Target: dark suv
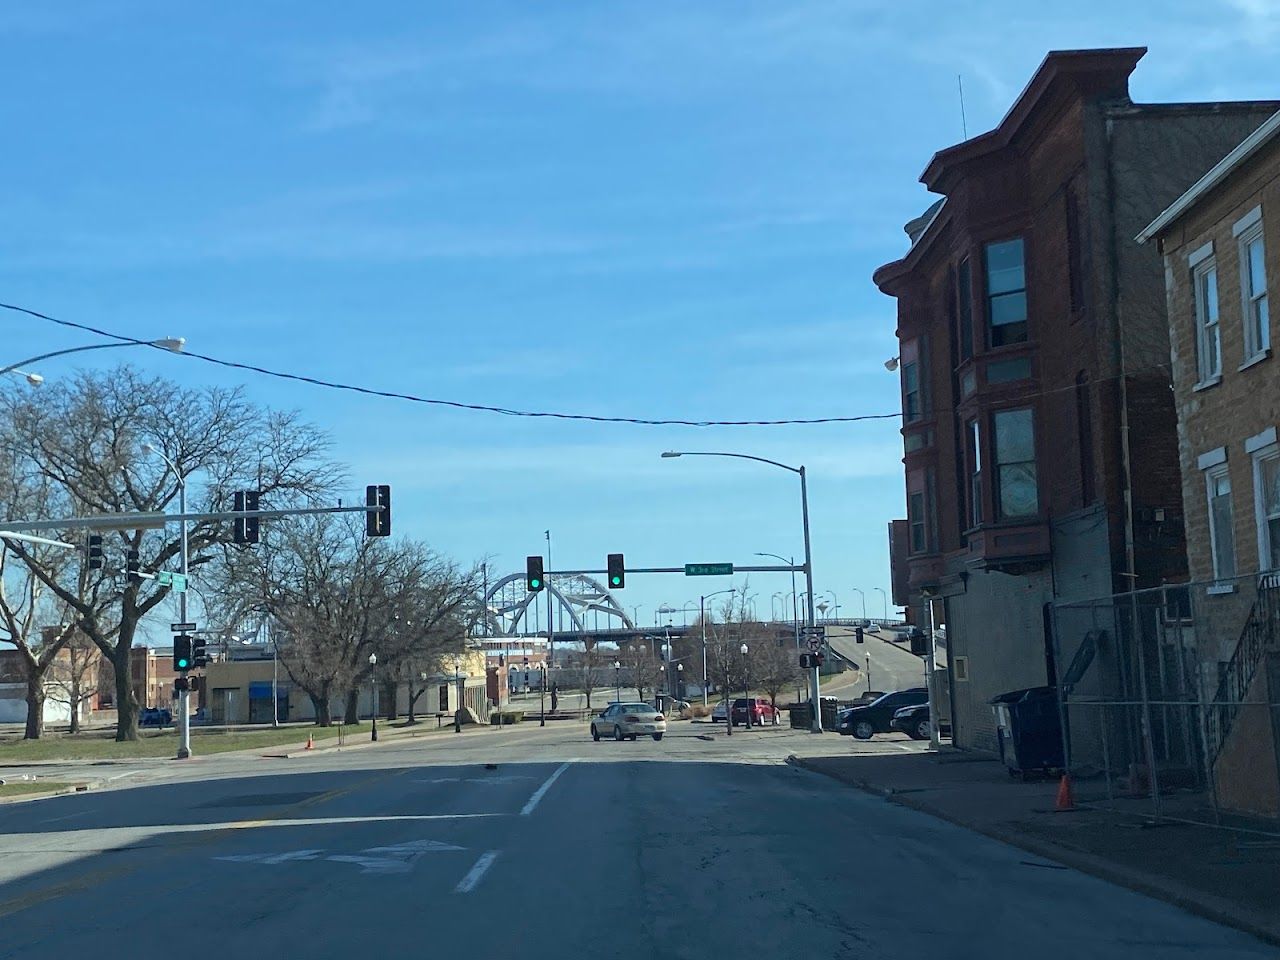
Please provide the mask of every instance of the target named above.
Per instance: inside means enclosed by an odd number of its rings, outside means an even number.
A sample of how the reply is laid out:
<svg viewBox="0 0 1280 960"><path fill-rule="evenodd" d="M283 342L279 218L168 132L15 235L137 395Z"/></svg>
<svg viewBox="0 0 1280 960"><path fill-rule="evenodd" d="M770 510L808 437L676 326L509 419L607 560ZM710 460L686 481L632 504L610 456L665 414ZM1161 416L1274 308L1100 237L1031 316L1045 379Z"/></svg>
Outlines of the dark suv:
<svg viewBox="0 0 1280 960"><path fill-rule="evenodd" d="M867 740L877 733L886 733L892 730L891 723L894 713L901 708L929 702L926 688L920 687L885 694L869 704L852 708L842 716L836 731L843 735L851 735L858 739Z"/></svg>

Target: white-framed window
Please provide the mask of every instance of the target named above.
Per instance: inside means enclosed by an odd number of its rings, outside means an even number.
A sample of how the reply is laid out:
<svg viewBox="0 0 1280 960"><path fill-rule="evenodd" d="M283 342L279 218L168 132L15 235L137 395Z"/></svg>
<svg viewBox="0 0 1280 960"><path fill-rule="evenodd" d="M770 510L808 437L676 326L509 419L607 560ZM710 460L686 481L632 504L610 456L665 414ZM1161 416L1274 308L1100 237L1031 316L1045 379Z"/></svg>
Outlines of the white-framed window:
<svg viewBox="0 0 1280 960"><path fill-rule="evenodd" d="M1219 319L1218 279L1215 258L1209 256L1195 265L1192 272L1195 297L1196 341L1198 381L1202 385L1221 378L1221 353Z"/></svg>
<svg viewBox="0 0 1280 960"><path fill-rule="evenodd" d="M1274 443L1253 453L1255 504L1259 546L1259 569L1263 571L1280 570L1280 446Z"/></svg>
<svg viewBox="0 0 1280 960"><path fill-rule="evenodd" d="M1269 301L1265 268L1265 254L1260 209L1256 209L1236 226L1239 251L1246 363L1263 355L1270 349Z"/></svg>
<svg viewBox="0 0 1280 960"><path fill-rule="evenodd" d="M1001 520L1034 517L1038 512L1037 472L1032 411L1028 409L998 410L993 416L994 450L994 469L997 487L995 499L997 512Z"/></svg>
<svg viewBox="0 0 1280 960"><path fill-rule="evenodd" d="M1213 569L1215 579L1223 580L1234 577L1236 572L1231 484L1227 463L1223 462L1204 471Z"/></svg>

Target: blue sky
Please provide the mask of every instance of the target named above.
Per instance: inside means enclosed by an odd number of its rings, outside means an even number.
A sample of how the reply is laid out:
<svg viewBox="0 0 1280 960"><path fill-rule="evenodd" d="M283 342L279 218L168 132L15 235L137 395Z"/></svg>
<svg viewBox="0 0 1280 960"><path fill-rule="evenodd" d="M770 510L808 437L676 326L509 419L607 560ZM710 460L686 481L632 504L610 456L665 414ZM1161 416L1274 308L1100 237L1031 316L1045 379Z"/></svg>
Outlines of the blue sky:
<svg viewBox="0 0 1280 960"><path fill-rule="evenodd" d="M514 407L654 418L753 419L889 413L899 408L896 380L881 365L894 350L894 306L870 284L871 271L906 248L901 225L930 203L917 178L932 152L962 138L955 76L963 73L971 135L994 126L1049 48L1147 44L1132 90L1139 101L1275 97L1280 5L1270 1L1031 4L905 2L230 3L209 7L123 0L115 3L8 4L0 12L5 150L1 152L0 299L140 337L181 335L206 354L415 394ZM257 401L297 409L333 432L336 454L352 465L352 492L371 481L395 486L396 526L465 561L487 555L512 572L553 533L556 565L601 566L607 551L624 551L631 566L750 559L753 551L801 552L797 490L792 475L736 461L658 459L664 448L736 450L809 466L817 588L859 613L858 586L875 612L888 585L886 521L903 513L900 447L894 423L704 429L582 425L443 411L232 374L194 360L130 352L135 363L190 382L243 383ZM623 598L649 624L659 603L683 604L726 582L634 577ZM0 316L7 360L85 342L85 338L19 316ZM763 612L787 578L752 577ZM74 368L66 361L41 368L47 378ZM80 362L122 359L116 350Z"/></svg>

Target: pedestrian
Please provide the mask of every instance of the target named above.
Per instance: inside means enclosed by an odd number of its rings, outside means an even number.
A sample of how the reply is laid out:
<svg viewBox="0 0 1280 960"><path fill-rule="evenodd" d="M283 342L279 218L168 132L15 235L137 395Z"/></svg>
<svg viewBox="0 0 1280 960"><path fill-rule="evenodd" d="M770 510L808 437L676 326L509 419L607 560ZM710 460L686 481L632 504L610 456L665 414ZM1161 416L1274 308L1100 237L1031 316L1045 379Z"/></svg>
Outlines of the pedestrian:
<svg viewBox="0 0 1280 960"><path fill-rule="evenodd" d="M557 711L558 707L559 698L557 685L553 683L551 689L551 709L553 713Z"/></svg>

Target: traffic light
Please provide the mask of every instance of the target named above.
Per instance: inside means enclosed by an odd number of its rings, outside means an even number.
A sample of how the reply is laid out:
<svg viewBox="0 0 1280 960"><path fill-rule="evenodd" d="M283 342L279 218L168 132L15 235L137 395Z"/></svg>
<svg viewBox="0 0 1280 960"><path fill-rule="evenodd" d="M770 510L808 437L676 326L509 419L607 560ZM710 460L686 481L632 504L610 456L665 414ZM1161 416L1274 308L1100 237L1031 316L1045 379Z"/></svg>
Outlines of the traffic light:
<svg viewBox="0 0 1280 960"><path fill-rule="evenodd" d="M375 511L366 512L366 537L385 537L391 535L391 497L389 485L369 485L366 489L366 506L380 508Z"/></svg>
<svg viewBox="0 0 1280 960"><path fill-rule="evenodd" d="M136 548L128 548L126 551L126 573L130 582L141 583L142 581L139 552Z"/></svg>
<svg viewBox="0 0 1280 960"><path fill-rule="evenodd" d="M260 541L260 522L258 517L240 517L233 520L233 536L234 542L244 544L254 544ZM260 491L235 491L234 496L233 508L236 512L260 510L259 504Z"/></svg>
<svg viewBox="0 0 1280 960"><path fill-rule="evenodd" d="M98 570L102 569L104 564L103 553L103 541L100 535L92 534L88 537L87 560L87 566L89 570Z"/></svg>
<svg viewBox="0 0 1280 960"><path fill-rule="evenodd" d="M862 626L858 626L855 630L856 643L860 644L864 643L864 630Z"/></svg>
<svg viewBox="0 0 1280 960"><path fill-rule="evenodd" d="M193 646L192 637L188 635L179 635L174 637L173 664L175 671L185 672L193 668Z"/></svg>
<svg viewBox="0 0 1280 960"><path fill-rule="evenodd" d="M526 561L526 588L528 592L539 592L545 587L543 560L542 556L527 556Z"/></svg>
<svg viewBox="0 0 1280 960"><path fill-rule="evenodd" d="M625 585L625 563L623 554L609 554L607 558L607 580L609 589L622 589Z"/></svg>
<svg viewBox="0 0 1280 960"><path fill-rule="evenodd" d="M192 659L195 667L204 667L209 661L207 647L207 638L200 636L195 636L192 647Z"/></svg>

